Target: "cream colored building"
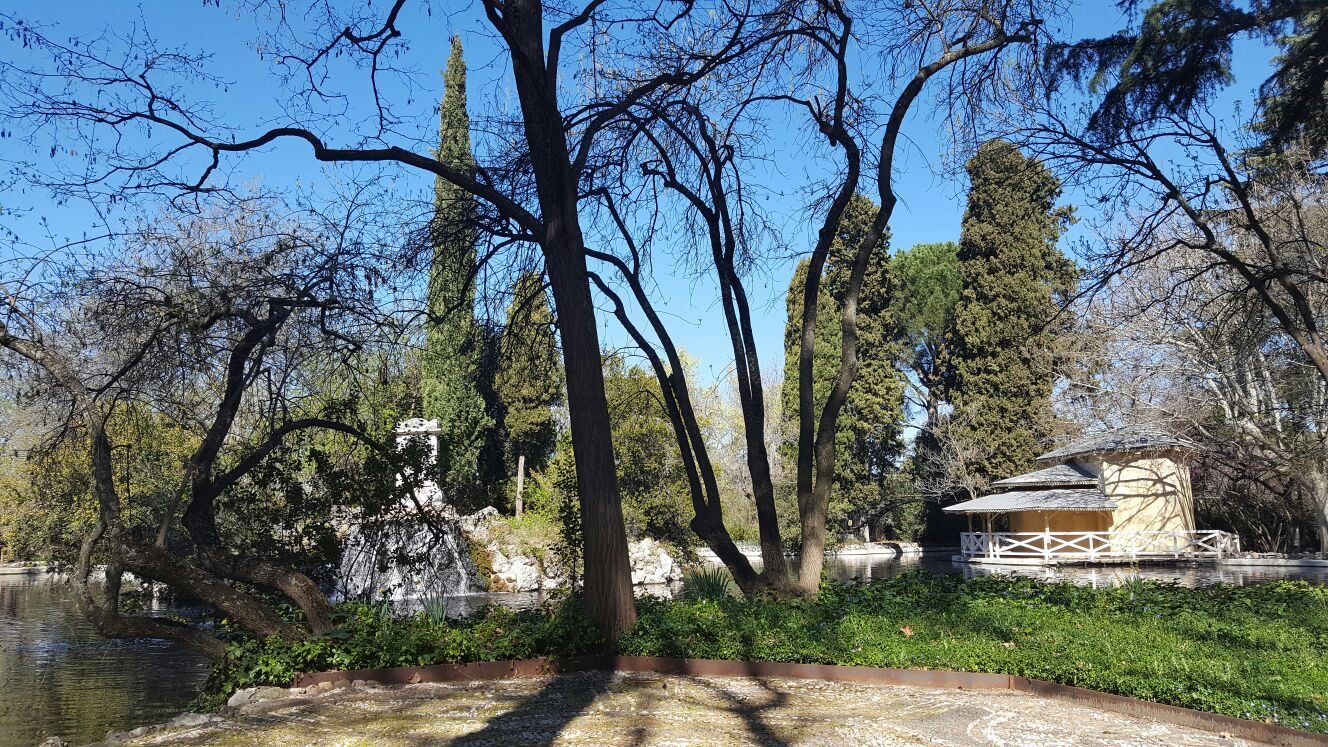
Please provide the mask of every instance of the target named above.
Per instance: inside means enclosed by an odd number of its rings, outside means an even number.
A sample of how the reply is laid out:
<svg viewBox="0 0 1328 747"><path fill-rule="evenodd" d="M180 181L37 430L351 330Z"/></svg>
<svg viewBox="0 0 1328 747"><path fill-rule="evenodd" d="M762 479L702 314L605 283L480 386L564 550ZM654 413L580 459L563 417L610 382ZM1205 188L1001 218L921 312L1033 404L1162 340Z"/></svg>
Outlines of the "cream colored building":
<svg viewBox="0 0 1328 747"><path fill-rule="evenodd" d="M1138 426L1088 436L1038 457L1044 468L991 483L996 492L944 508L945 512L967 514L982 530L966 532L961 539L963 557L976 562L1083 560L1115 561L1154 557L1182 557L1217 556L1236 551L1234 536L1224 532L1197 529L1188 462L1195 444L1152 427Z"/></svg>

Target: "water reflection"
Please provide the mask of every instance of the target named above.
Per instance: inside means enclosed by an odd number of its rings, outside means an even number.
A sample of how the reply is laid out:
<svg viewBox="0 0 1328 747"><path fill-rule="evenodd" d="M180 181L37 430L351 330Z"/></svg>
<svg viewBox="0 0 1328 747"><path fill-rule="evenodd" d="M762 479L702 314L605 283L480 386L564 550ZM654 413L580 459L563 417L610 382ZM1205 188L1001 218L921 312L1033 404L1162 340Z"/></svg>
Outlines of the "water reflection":
<svg viewBox="0 0 1328 747"><path fill-rule="evenodd" d="M1190 587L1222 583L1236 585L1245 585L1282 579L1307 581L1328 585L1328 568L1286 568L1271 566L1220 566L1211 562L1167 563L1109 566L1065 566L1053 567L1009 565L979 565L953 562L946 556L930 556L909 555L901 557L879 555L875 556L842 556L826 560L826 573L843 580L859 579L864 580L889 578L910 570L924 569L940 573L959 575L970 578L980 575L1002 574L1029 577L1049 581L1064 580L1095 587L1119 584L1127 580L1142 579L1177 584Z"/></svg>
<svg viewBox="0 0 1328 747"><path fill-rule="evenodd" d="M98 636L76 608L71 588L51 576L31 575L0 575L0 745L31 745L56 734L78 744L100 740L112 729L125 729L166 720L188 708L209 668L205 659L176 645L146 640L108 640Z"/></svg>

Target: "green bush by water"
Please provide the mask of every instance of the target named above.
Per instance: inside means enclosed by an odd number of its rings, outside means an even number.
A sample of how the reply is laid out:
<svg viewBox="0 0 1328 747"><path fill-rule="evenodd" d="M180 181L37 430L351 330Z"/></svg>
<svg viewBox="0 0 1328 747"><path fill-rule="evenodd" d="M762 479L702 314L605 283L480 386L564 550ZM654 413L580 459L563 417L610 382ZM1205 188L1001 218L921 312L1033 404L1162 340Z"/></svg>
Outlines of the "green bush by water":
<svg viewBox="0 0 1328 747"><path fill-rule="evenodd" d="M691 600L640 600L640 621L619 643L622 654L960 670L1014 674L1246 718L1328 733L1328 589L1303 582L1279 582L1247 587L1216 586L1191 589L1145 581L1103 590L999 575L969 579L918 573L866 584L830 582L813 598L787 600L707 594ZM333 634L303 642L236 640L230 645L231 659L217 670L209 686L214 698L256 684L288 685L296 672L571 655L594 652L600 643L574 599L559 606L519 614L494 608L466 621L444 621L422 614L396 621L379 606L339 606L341 628Z"/></svg>
<svg viewBox="0 0 1328 747"><path fill-rule="evenodd" d="M574 656L590 653L601 646L601 638L588 621L578 600L572 598L534 610L517 612L494 606L463 620L449 620L430 608L406 617L395 617L389 604L342 603L335 607L336 630L300 641L286 641L276 636L263 640L237 634L228 644L226 660L217 665L205 686L201 704L216 707L238 689L261 685L289 686L297 673L485 661L515 660L547 656Z"/></svg>

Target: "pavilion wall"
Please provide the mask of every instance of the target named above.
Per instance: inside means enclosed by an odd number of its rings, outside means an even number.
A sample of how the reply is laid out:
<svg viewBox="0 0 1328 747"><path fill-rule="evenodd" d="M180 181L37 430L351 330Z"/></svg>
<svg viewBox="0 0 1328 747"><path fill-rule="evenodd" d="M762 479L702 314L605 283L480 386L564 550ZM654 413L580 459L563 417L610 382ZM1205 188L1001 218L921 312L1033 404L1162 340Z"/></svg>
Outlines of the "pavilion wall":
<svg viewBox="0 0 1328 747"><path fill-rule="evenodd" d="M1193 497L1188 468L1174 452L1148 455L1111 454L1101 457L1100 470L1103 492L1119 506L1113 516L1111 531L1118 533L1145 531L1192 531L1196 529Z"/></svg>

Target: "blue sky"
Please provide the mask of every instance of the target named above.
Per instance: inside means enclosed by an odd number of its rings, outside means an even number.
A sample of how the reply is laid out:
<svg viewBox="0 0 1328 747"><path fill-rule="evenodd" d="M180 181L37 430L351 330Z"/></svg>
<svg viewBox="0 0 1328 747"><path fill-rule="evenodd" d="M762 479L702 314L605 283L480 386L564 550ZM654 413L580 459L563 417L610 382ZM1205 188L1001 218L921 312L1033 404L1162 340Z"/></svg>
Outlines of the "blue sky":
<svg viewBox="0 0 1328 747"><path fill-rule="evenodd" d="M270 50L258 34L271 20L237 12L228 6L171 0L134 5L118 2L92 4L75 0L51 0L24 10L26 20L41 24L55 38L109 31L119 34L150 32L162 47L181 46L210 52L220 81L178 80L179 93L191 100L213 102L218 120L235 127L242 136L285 121L283 90L273 83L276 66ZM434 110L442 85L437 73L446 57L449 36L460 33L467 50L472 111L513 109L515 100L490 29L472 5L434 1L415 5L403 23L409 52L397 61L414 75L384 81L384 93L400 108L405 123L396 139L422 149L437 134ZM917 242L958 240L966 186L961 179L939 172L944 147L936 133L943 128L925 107L919 107L906 128L897 181L900 202L892 222L892 247L908 247ZM700 360L699 376L706 382L724 377L731 359L713 284L657 264L657 300L668 315L675 339ZM809 243L818 219L802 210L808 196L796 186L825 171L803 142L785 139L765 186L772 196L772 207L794 245ZM306 147L287 143L226 162L226 177L236 184L259 178L267 188L303 188L343 176L339 167L315 163ZM32 243L41 244L48 225L58 240L95 232L95 214L87 205L55 202L42 191L30 188L9 191L0 201L11 213L8 223ZM785 291L795 260L774 260L749 281L762 360L767 369L781 365ZM325 104L328 140L345 144L355 126L367 118L365 77L341 65L337 81L356 81L343 90L353 103L343 110L338 103ZM1098 35L1120 28L1123 22L1112 2L1077 3L1061 32L1069 36ZM77 168L78 155L63 152L48 160L45 142L34 144L13 137L0 140L0 158L8 162L31 161L46 169L55 159ZM1256 52L1238 66L1237 96L1257 86L1268 54ZM427 196L433 180L427 175L401 170L395 174L399 190ZM1064 236L1062 248L1073 255L1076 242L1093 240L1084 222ZM624 344L625 336L604 313L604 339L607 346ZM2 54L23 56L26 52L11 38ZM1064 200L1073 204L1077 195L1070 190Z"/></svg>

